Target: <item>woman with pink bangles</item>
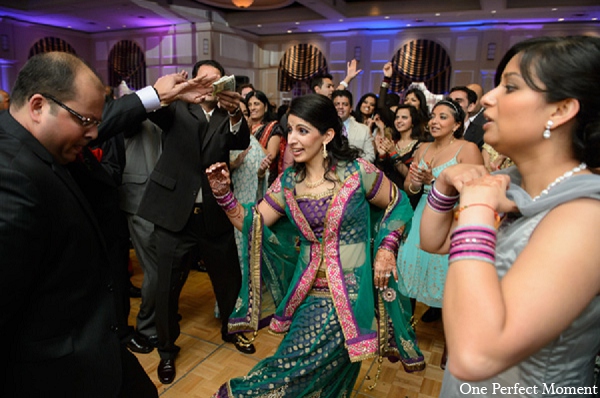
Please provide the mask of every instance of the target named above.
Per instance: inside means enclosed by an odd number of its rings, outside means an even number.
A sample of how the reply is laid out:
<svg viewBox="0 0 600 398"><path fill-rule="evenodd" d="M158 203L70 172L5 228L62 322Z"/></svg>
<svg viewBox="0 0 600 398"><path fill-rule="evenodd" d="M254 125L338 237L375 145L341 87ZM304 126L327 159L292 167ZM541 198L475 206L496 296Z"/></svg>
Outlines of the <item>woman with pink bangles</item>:
<svg viewBox="0 0 600 398"><path fill-rule="evenodd" d="M490 175L483 166L457 165L445 169L435 181L421 222L421 241L423 249L435 253L449 253L449 264L443 300L443 318L448 350L448 362L440 397L489 397L503 395L526 397L578 395L596 395L598 386L594 384L594 360L600 348L600 246L597 239L600 231L600 177L589 170L600 166L600 78L600 38L580 36L535 38L515 44L499 66L500 84L482 98L486 119L484 140L499 152L510 157L516 165Z"/></svg>

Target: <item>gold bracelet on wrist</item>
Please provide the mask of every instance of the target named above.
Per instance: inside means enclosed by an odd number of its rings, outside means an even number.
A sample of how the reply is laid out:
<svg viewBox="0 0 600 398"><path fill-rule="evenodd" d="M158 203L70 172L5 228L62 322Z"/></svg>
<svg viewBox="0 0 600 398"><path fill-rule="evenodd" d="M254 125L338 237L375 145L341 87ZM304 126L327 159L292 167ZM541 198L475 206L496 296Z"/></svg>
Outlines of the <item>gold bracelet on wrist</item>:
<svg viewBox="0 0 600 398"><path fill-rule="evenodd" d="M421 188L419 188L419 189L415 191L412 187L412 183L409 183L408 190L411 194L418 194L421 190Z"/></svg>

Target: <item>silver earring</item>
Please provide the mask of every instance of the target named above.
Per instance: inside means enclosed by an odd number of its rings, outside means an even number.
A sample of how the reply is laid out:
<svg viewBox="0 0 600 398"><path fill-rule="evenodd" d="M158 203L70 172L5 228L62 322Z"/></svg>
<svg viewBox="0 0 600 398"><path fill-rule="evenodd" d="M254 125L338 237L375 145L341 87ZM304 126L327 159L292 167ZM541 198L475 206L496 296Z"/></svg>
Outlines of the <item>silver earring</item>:
<svg viewBox="0 0 600 398"><path fill-rule="evenodd" d="M551 136L551 132L550 128L554 125L553 121L549 120L548 121L546 124L545 129L543 133L543 138L545 139L549 139Z"/></svg>

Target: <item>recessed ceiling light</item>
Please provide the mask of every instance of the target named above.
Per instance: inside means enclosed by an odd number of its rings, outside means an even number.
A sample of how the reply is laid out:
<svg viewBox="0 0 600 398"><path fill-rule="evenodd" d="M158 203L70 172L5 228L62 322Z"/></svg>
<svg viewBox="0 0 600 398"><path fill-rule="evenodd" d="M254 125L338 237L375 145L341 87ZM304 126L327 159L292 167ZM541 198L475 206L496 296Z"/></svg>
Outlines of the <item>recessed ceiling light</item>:
<svg viewBox="0 0 600 398"><path fill-rule="evenodd" d="M390 19L390 16L385 16L384 19Z"/></svg>
<svg viewBox="0 0 600 398"><path fill-rule="evenodd" d="M259 28L262 28L262 25L261 24L257 24L258 29Z"/></svg>
<svg viewBox="0 0 600 398"><path fill-rule="evenodd" d="M435 16L439 17L441 14L440 13L436 13Z"/></svg>
<svg viewBox="0 0 600 398"><path fill-rule="evenodd" d="M594 21L598 20L598 18L592 18L592 21Z"/></svg>
<svg viewBox="0 0 600 398"><path fill-rule="evenodd" d="M123 28L126 28L128 26L126 25L122 25Z"/></svg>
<svg viewBox="0 0 600 398"><path fill-rule="evenodd" d="M558 21L564 21L564 18L559 18Z"/></svg>
<svg viewBox="0 0 600 398"><path fill-rule="evenodd" d="M67 26L67 28L71 29L73 27L71 26Z"/></svg>
<svg viewBox="0 0 600 398"><path fill-rule="evenodd" d="M112 28L109 26L108 26L105 28L109 30Z"/></svg>
<svg viewBox="0 0 600 398"><path fill-rule="evenodd" d="M492 14L496 14L497 11L496 10L492 10L491 13Z"/></svg>
<svg viewBox="0 0 600 398"><path fill-rule="evenodd" d="M296 25L300 25L300 22L295 22Z"/></svg>
<svg viewBox="0 0 600 398"><path fill-rule="evenodd" d="M292 33L292 30L287 30L287 33L290 34Z"/></svg>
<svg viewBox="0 0 600 398"><path fill-rule="evenodd" d="M312 29L308 29L308 32L312 32Z"/></svg>
<svg viewBox="0 0 600 398"><path fill-rule="evenodd" d="M412 25L410 24L405 25L408 27L409 27Z"/></svg>
<svg viewBox="0 0 600 398"><path fill-rule="evenodd" d="M557 8L552 8L551 11L557 11Z"/></svg>
<svg viewBox="0 0 600 398"><path fill-rule="evenodd" d="M337 21L342 22L344 21L344 19L340 19Z"/></svg>

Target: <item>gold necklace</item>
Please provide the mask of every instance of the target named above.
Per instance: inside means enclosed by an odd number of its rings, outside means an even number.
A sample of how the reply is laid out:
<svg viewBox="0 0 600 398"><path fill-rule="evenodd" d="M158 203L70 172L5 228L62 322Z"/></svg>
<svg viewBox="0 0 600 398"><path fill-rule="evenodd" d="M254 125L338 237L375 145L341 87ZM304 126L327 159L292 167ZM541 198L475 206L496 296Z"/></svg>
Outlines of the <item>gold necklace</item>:
<svg viewBox="0 0 600 398"><path fill-rule="evenodd" d="M326 180L324 175L320 180L317 181L312 183L308 181L305 178L304 182L305 186L310 189L312 189L318 187L324 183Z"/></svg>
<svg viewBox="0 0 600 398"><path fill-rule="evenodd" d="M405 146L400 146L401 141L396 142L396 150L399 156L402 156L411 151L412 149L418 142L417 140L412 140Z"/></svg>

